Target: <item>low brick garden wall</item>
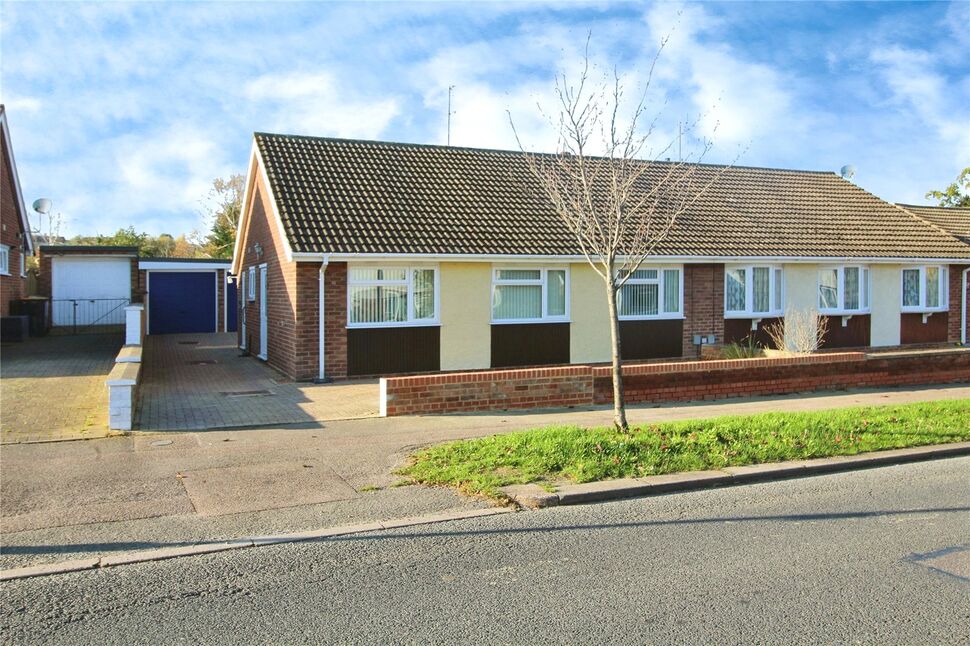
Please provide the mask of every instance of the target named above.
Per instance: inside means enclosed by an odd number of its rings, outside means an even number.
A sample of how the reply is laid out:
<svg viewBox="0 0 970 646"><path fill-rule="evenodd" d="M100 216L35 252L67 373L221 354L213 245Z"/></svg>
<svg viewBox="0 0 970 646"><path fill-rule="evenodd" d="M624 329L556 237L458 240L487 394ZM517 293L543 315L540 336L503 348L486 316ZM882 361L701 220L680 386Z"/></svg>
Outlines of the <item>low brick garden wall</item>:
<svg viewBox="0 0 970 646"><path fill-rule="evenodd" d="M870 354L859 352L823 353L809 356L635 364L623 366L625 394L629 403L710 400L744 396L773 395L847 388L970 382L970 350L953 350L922 353ZM381 378L381 415L388 416L493 410L540 408L609 404L612 400L611 368L607 366L577 365L562 367L502 370Z"/></svg>

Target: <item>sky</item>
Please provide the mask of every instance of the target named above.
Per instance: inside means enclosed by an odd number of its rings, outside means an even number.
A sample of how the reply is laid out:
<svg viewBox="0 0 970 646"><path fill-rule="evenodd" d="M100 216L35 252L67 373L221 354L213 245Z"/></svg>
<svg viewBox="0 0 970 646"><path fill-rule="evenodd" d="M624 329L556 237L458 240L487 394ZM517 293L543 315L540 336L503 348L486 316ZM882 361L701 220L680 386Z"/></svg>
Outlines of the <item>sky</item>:
<svg viewBox="0 0 970 646"><path fill-rule="evenodd" d="M669 156L680 123L696 125L685 145L689 154L700 140L714 142L704 161L837 172L847 163L857 168L853 181L886 200L923 204L926 191L947 186L970 161L970 2L878 3L531 3L509 2L421 3L25 3L0 1L0 101L5 104L25 202L48 196L64 220L62 235L106 233L131 225L141 232L178 234L206 228L204 214L213 178L246 172L254 131L445 144L448 88L453 85L452 145L516 149L509 113L526 149L553 151L557 134L543 114L556 114L553 90L558 72L573 80L579 72L587 39L595 80L616 70L630 98L646 93L649 115L659 117L647 156ZM669 37L648 87L645 82L662 38Z"/></svg>

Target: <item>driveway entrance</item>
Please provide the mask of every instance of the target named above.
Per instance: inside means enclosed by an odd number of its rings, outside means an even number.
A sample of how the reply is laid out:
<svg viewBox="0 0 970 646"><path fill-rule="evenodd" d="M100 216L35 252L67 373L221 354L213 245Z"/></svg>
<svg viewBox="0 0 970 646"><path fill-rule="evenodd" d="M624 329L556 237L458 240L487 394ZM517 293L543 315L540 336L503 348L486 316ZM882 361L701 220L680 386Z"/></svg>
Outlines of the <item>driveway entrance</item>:
<svg viewBox="0 0 970 646"><path fill-rule="evenodd" d="M323 421L377 417L379 410L379 387L376 380L342 382L318 385L291 381L252 357L243 356L237 347L235 333L214 334L181 334L150 336L146 337L135 429L142 431L192 430L279 425L303 425L313 428Z"/></svg>
<svg viewBox="0 0 970 646"><path fill-rule="evenodd" d="M3 443L29 442L100 437L107 435L108 394L105 381L114 364L115 358L123 343L121 334L86 334L88 335L32 337L21 343L5 343L2 347L2 378L0 382L0 437Z"/></svg>

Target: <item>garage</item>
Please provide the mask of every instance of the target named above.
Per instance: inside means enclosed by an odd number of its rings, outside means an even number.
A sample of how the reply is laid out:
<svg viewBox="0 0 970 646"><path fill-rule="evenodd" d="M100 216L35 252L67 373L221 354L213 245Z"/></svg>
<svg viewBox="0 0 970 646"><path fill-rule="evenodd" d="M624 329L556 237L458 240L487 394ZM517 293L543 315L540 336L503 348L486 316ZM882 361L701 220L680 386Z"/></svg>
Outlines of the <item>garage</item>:
<svg viewBox="0 0 970 646"><path fill-rule="evenodd" d="M54 326L120 325L124 323L125 312L124 308L131 301L132 273L131 258L123 256L80 256L65 255L51 258L52 322Z"/></svg>
<svg viewBox="0 0 970 646"><path fill-rule="evenodd" d="M216 261L204 259L162 259L142 259L139 264L146 296L147 333L151 335L217 332L225 328L228 310L235 309L234 303L225 303L229 291L224 283L228 262L220 260Z"/></svg>

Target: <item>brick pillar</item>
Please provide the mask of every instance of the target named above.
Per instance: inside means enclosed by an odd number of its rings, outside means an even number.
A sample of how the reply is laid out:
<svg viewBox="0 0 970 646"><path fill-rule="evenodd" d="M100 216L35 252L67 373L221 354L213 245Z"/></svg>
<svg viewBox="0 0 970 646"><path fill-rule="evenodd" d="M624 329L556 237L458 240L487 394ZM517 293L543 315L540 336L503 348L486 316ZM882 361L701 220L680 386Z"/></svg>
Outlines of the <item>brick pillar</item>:
<svg viewBox="0 0 970 646"><path fill-rule="evenodd" d="M962 281L963 277L963 271L967 269L969 265L950 265L948 269L949 293L948 332L948 341L954 343L959 343L961 339L961 327L963 312L963 302L964 298ZM970 331L968 331L968 338L970 338Z"/></svg>
<svg viewBox="0 0 970 646"><path fill-rule="evenodd" d="M325 307L324 318L325 340L325 364L326 376L334 378L343 378L347 376L348 365L347 354L347 263L329 263L325 275Z"/></svg>
<svg viewBox="0 0 970 646"><path fill-rule="evenodd" d="M683 356L687 358L696 358L698 350L693 341L694 334L715 335L717 344L723 343L725 331L723 305L724 291L724 264L685 264L684 269L684 311L685 319L683 329Z"/></svg>
<svg viewBox="0 0 970 646"><path fill-rule="evenodd" d="M39 266L37 280L37 287L38 295L50 298L52 297L52 260L50 255L44 254L38 251L38 260Z"/></svg>

